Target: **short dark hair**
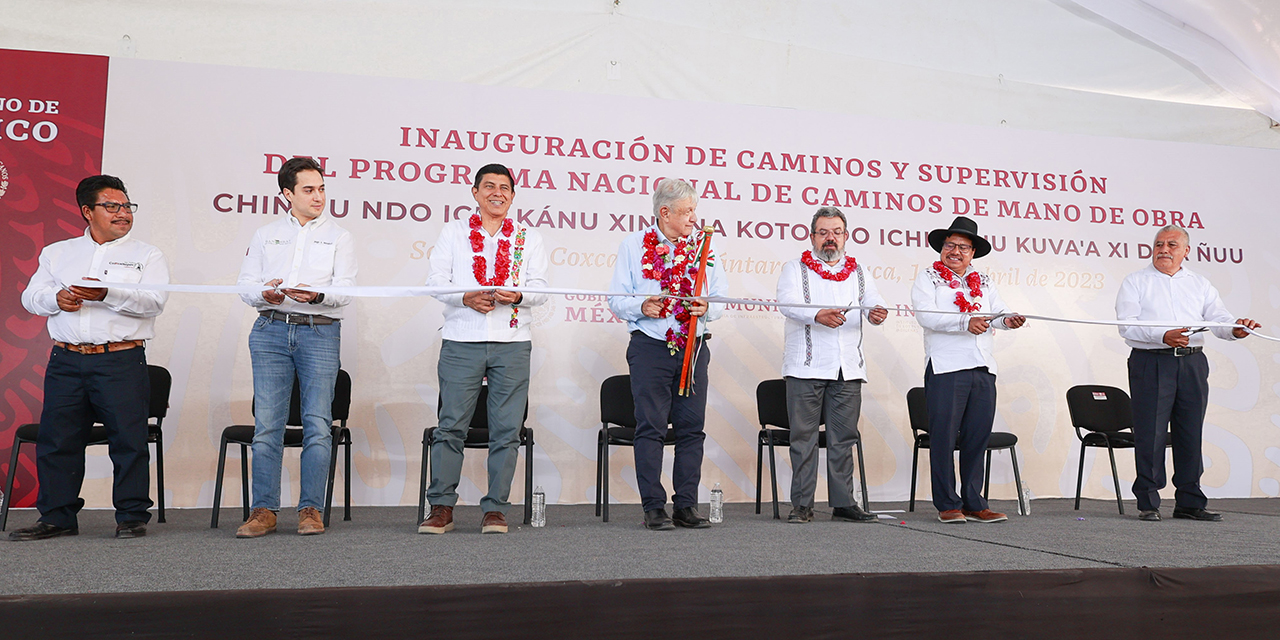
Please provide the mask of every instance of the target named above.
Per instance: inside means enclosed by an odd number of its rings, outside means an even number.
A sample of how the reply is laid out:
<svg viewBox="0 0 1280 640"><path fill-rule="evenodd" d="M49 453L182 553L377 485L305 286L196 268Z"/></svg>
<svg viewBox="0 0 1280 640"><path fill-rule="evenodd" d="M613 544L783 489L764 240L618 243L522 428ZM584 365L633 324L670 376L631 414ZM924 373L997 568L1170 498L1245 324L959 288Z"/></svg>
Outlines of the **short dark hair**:
<svg viewBox="0 0 1280 640"><path fill-rule="evenodd" d="M315 171L323 177L323 170L319 163L312 158L308 157L295 157L286 161L282 166L277 175L279 188L282 192L286 190L293 191L296 186L297 180L297 174L303 171Z"/></svg>
<svg viewBox="0 0 1280 640"><path fill-rule="evenodd" d="M501 164L494 163L486 165L477 170L474 180L473 188L478 189L480 185L482 176L489 174L493 174L506 176L509 180L513 193L515 189L514 178L509 168Z"/></svg>
<svg viewBox="0 0 1280 640"><path fill-rule="evenodd" d="M119 178L108 175L94 175L82 179L76 188L76 198L78 205L82 207L87 206L91 207L97 203L97 199L101 191L108 189L118 190L128 195L124 184Z"/></svg>

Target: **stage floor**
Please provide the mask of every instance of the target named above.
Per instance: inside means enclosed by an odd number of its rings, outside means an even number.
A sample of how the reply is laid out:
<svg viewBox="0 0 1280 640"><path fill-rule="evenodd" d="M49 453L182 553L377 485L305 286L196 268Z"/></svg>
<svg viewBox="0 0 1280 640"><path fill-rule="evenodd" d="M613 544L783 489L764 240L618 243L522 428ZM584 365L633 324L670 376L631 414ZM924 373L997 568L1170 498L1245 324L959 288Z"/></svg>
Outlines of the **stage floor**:
<svg viewBox="0 0 1280 640"><path fill-rule="evenodd" d="M821 574L898 573L1146 567L1197 567L1280 564L1280 499L1211 500L1210 508L1224 513L1223 523L1172 520L1167 506L1163 523L1138 522L1132 502L1121 517L1112 501L1086 500L1078 512L1067 499L1034 500L1033 515L995 524L943 525L927 502L916 513L893 513L876 523L833 522L822 504L813 523L799 526L772 520L768 502L757 516L751 504L728 504L725 523L706 530L646 531L637 505L613 505L610 523L601 523L591 506L550 506L545 530L513 525L510 534L481 536L479 507L460 507L455 513L458 529L442 536L417 535L414 507L353 508L353 521L342 522L340 508L327 534L304 538L293 533L292 512L281 517L281 532L256 540L235 539L240 509L224 509L220 529L209 529L209 509L169 510L167 524L151 523L147 538L115 541L111 511L82 512L79 536L27 543L0 542L0 595L514 583L712 577L793 576ZM30 525L36 516L33 510L13 510L8 530ZM905 509L905 503L872 503L873 510ZM992 507L1014 514L1013 502L993 501Z"/></svg>

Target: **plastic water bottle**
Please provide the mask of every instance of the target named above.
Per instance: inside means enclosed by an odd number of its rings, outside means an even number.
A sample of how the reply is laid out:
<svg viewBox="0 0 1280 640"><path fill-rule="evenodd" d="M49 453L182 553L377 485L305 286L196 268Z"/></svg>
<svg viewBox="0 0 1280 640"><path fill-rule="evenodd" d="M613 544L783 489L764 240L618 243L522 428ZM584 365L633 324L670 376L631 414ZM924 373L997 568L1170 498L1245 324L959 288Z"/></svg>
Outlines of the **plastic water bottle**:
<svg viewBox="0 0 1280 640"><path fill-rule="evenodd" d="M720 483L716 483L710 493L709 522L718 524L723 522L723 493Z"/></svg>
<svg viewBox="0 0 1280 640"><path fill-rule="evenodd" d="M1029 488L1024 484L1018 500L1018 515L1027 516L1031 515L1031 497Z"/></svg>
<svg viewBox="0 0 1280 640"><path fill-rule="evenodd" d="M546 523L545 517L546 497L543 488L539 485L535 490L532 496L532 507L531 526L536 527L544 527Z"/></svg>

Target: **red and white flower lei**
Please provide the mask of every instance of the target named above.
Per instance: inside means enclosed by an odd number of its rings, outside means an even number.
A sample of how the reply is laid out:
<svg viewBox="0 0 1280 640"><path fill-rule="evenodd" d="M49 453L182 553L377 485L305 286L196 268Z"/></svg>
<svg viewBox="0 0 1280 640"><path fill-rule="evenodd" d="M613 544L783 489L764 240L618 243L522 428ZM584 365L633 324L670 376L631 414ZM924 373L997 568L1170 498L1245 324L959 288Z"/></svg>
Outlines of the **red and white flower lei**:
<svg viewBox="0 0 1280 640"><path fill-rule="evenodd" d="M660 240L656 229L650 229L643 237L644 253L641 260L642 275L647 279L659 281L663 292L669 295L689 297L693 296L693 278L697 273L697 250L700 243L692 236L674 241L674 250ZM685 301L673 298L664 298L659 317L674 316L678 323L675 328L667 331L667 345L672 355L684 348L687 342L690 313Z"/></svg>
<svg viewBox="0 0 1280 640"><path fill-rule="evenodd" d="M964 292L957 290L966 284L969 290L969 297L974 299L983 297L980 289L981 277L978 272L974 271L965 276L963 284L950 268L946 267L940 260L933 264L933 268L938 274L952 289L956 289L955 304L960 311L968 313L981 311L981 303L973 302L966 298Z"/></svg>
<svg viewBox="0 0 1280 640"><path fill-rule="evenodd" d="M526 229L522 227L515 237L514 262L512 254L512 242L505 238L510 238L516 227L509 218L505 219L499 232L502 237L498 240L493 277L487 277L487 261L482 254L486 236L481 232L482 222L479 214L473 214L469 220L469 240L473 254L473 274L476 282L482 286L500 286L505 284L510 276L512 286L518 286L526 235ZM518 328L518 310L513 304L510 324L511 328Z"/></svg>
<svg viewBox="0 0 1280 640"><path fill-rule="evenodd" d="M857 267L856 260L850 256L846 256L843 267L840 272L832 273L827 270L823 264L814 258L811 251L806 250L802 255L801 260L804 265L824 279L839 282L846 280L854 271Z"/></svg>

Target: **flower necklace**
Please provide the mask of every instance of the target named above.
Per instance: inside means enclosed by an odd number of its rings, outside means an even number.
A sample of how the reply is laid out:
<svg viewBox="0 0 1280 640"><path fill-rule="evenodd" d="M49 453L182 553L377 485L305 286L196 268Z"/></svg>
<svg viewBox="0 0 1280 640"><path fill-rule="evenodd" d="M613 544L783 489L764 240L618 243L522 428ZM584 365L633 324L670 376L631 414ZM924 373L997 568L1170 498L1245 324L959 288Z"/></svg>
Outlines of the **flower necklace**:
<svg viewBox="0 0 1280 640"><path fill-rule="evenodd" d="M944 265L940 260L933 264L933 268L939 275L952 289L956 289L955 304L960 311L970 313L980 311L981 303L968 301L965 296L964 292L958 290L963 286L960 278L956 276L952 270ZM982 295L980 287L981 283L981 277L975 270L964 277L964 283L968 286L970 298L980 298Z"/></svg>
<svg viewBox="0 0 1280 640"><path fill-rule="evenodd" d="M519 286L519 282L527 229L522 226L514 239L514 260L512 249L512 242L506 239L511 237L515 227L510 218L504 219L500 232L501 236L495 255L494 276L487 278L487 262L483 254L485 235L481 233L482 223L479 214L473 214L469 220L470 233L469 240L473 254L473 274L477 283L483 286L502 286L511 276L511 286ZM510 328L518 328L518 307L513 304L509 324Z"/></svg>
<svg viewBox="0 0 1280 640"><path fill-rule="evenodd" d="M846 280L853 272L857 267L856 260L850 256L846 256L842 270L836 273L832 273L825 268L824 265L814 258L811 251L806 250L802 255L801 260L808 268L824 279L839 282Z"/></svg>
<svg viewBox="0 0 1280 640"><path fill-rule="evenodd" d="M650 229L643 237L644 253L641 260L642 273L644 278L659 281L663 292L671 296L693 297L693 276L697 274L696 255L698 244L693 237L676 239L673 249L660 241L656 229ZM677 322L676 327L667 330L666 338L669 351L673 355L686 346L690 314L685 300L668 297L663 299L663 305L659 312L660 319L673 315Z"/></svg>

